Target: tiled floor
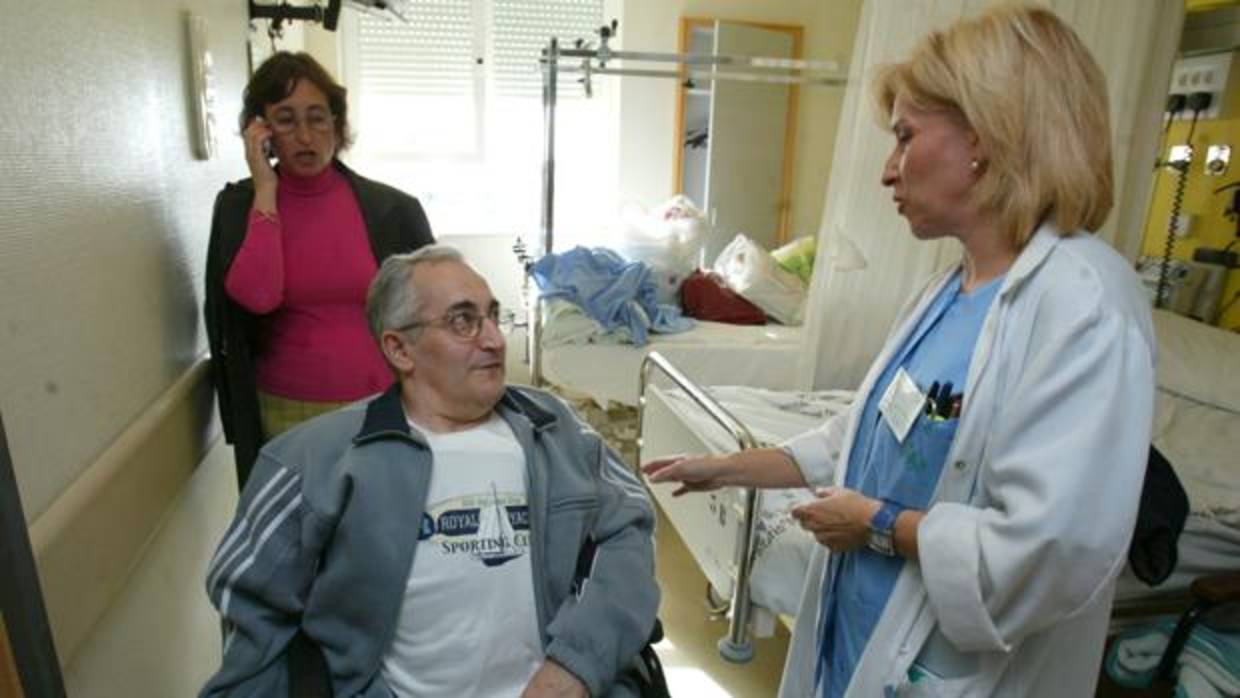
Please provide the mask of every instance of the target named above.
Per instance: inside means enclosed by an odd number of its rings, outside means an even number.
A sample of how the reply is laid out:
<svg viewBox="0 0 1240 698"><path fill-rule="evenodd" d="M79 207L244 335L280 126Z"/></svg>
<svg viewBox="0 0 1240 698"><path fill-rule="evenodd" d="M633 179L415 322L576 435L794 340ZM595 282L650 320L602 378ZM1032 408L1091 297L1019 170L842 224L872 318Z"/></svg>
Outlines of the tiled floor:
<svg viewBox="0 0 1240 698"><path fill-rule="evenodd" d="M715 643L728 631L726 621L709 619L705 598L706 581L683 543L670 524L661 518L656 536L657 550L657 573L663 596L660 613L666 637L656 648L664 665L671 694L677 698L768 698L776 694L788 641L788 631L780 624L774 638L755 640L755 658L745 665L730 664L719 656Z"/></svg>

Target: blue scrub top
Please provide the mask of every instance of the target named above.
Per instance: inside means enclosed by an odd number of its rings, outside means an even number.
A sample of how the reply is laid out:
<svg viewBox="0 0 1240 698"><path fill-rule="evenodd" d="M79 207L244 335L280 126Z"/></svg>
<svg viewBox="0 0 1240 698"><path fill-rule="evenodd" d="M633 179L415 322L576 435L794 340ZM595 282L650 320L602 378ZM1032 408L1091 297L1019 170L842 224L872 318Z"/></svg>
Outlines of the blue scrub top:
<svg viewBox="0 0 1240 698"><path fill-rule="evenodd" d="M1001 285L1001 276L970 292L961 292L959 271L928 306L913 332L893 355L867 398L850 455L845 486L869 497L899 504L902 508L925 510L936 488L942 467L956 430L958 419L935 419L921 412L901 444L885 421L877 404L902 366L924 395L935 384L952 383L952 394L963 393L971 359L984 318ZM834 583L825 585L819 633L820 653L817 675L820 697L835 698L843 695L872 631L876 625L905 562L902 557L887 557L863 547L848 553L831 555L828 570Z"/></svg>

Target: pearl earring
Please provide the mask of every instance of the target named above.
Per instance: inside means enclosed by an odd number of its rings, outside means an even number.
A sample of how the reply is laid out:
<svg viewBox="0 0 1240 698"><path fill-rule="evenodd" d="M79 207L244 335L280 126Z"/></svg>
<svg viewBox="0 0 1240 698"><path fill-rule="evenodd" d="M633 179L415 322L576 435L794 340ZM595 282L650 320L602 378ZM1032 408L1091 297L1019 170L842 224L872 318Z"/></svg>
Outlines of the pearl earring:
<svg viewBox="0 0 1240 698"><path fill-rule="evenodd" d="M979 169L980 165L979 161L976 159L972 159L969 164L970 169L975 172Z"/></svg>

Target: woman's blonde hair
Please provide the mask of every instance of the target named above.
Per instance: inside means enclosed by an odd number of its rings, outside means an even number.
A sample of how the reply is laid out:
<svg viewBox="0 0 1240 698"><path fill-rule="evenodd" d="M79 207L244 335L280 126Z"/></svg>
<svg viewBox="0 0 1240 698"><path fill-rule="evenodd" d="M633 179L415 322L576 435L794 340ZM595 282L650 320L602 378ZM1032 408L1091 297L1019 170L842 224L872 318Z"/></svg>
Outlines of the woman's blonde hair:
<svg viewBox="0 0 1240 698"><path fill-rule="evenodd" d="M977 136L985 161L973 193L975 205L995 215L1003 232L1022 248L1042 221L1050 219L1063 234L1100 228L1113 206L1113 181L1108 99L1104 74L1074 31L1050 11L1039 7L1007 5L994 8L923 38L907 61L881 66L872 86L882 114L889 120L897 96L919 110L947 110L962 118Z"/></svg>

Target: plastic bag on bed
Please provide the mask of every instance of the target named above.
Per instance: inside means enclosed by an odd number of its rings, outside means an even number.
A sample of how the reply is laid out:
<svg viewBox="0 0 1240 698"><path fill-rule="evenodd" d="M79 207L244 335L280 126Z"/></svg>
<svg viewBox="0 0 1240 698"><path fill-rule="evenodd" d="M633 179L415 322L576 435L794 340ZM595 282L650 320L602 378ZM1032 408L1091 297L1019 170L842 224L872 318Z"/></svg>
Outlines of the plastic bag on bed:
<svg viewBox="0 0 1240 698"><path fill-rule="evenodd" d="M800 325L806 293L803 283L796 276L780 268L771 254L743 234L738 234L724 249L714 263L714 270L722 277L729 287L779 322L786 325Z"/></svg>
<svg viewBox="0 0 1240 698"><path fill-rule="evenodd" d="M610 245L627 260L644 262L650 269L655 285L658 303L678 305L680 284L701 264L702 251L709 236L710 227L703 213L684 195L676 195L651 211L637 205L627 206L622 213L622 226Z"/></svg>
<svg viewBox="0 0 1240 698"><path fill-rule="evenodd" d="M806 286L810 283L817 249L816 238L812 237L801 237L786 244L772 251L771 255L782 269L797 276Z"/></svg>

